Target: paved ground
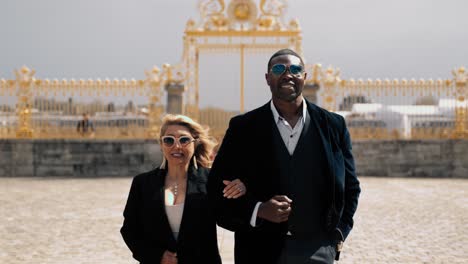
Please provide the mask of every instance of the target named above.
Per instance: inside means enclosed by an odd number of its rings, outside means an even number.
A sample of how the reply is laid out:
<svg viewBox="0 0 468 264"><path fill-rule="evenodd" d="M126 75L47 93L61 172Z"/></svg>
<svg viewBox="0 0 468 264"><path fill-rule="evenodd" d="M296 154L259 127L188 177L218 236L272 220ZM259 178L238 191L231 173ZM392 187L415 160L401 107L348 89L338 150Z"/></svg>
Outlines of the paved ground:
<svg viewBox="0 0 468 264"><path fill-rule="evenodd" d="M23 263L134 263L118 232L122 222L122 212L131 180L130 178L73 179L50 178L0 178L0 263L10 264ZM468 180L442 179L405 179L361 178L363 191L356 217L355 227L345 245L341 263L468 263ZM219 235L224 263L232 263L232 233L220 229Z"/></svg>

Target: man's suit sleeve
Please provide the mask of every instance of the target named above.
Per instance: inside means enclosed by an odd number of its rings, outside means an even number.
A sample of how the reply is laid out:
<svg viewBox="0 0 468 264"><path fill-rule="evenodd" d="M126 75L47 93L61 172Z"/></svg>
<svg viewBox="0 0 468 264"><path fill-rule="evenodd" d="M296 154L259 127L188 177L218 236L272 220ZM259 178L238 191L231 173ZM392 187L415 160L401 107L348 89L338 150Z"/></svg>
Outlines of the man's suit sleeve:
<svg viewBox="0 0 468 264"><path fill-rule="evenodd" d="M218 225L231 231L235 231L240 229L249 225L251 216L255 206L258 201L252 198L249 192L248 181L244 176L245 169L243 165L245 161L245 151L249 151L243 143L243 134L241 130L241 123L237 116L231 120L225 135L221 146L217 154L210 173L208 184L209 197L214 209ZM237 199L228 199L223 197L222 191L224 188L223 180L233 180L238 178L247 186L247 194Z"/></svg>
<svg viewBox="0 0 468 264"><path fill-rule="evenodd" d="M345 123L344 119L342 119L343 124L343 128L341 142L341 149L344 157L345 173L344 208L342 216L340 222L338 223L338 227L342 233L344 240L348 236L353 226L353 217L357 208L358 200L361 191L359 181L356 175L355 171L355 167L354 160L352 152L352 147L350 135Z"/></svg>

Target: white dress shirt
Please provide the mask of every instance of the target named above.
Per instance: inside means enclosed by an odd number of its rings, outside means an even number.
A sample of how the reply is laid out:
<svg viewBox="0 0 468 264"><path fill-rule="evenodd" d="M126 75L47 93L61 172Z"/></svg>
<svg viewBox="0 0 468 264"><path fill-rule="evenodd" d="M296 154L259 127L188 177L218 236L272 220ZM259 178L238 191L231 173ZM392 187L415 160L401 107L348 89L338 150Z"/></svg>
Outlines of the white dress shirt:
<svg viewBox="0 0 468 264"><path fill-rule="evenodd" d="M299 119L295 126L293 127L289 124L285 118L281 117L279 113L274 105L273 100L270 101L270 105L274 120L280 133L282 139L290 155L292 156L299 140L302 131L305 123L305 119L307 114L307 104L303 98L302 109L302 115ZM254 228L256 225L256 221L259 205L260 207L261 202L258 202L255 207L251 219L250 223Z"/></svg>

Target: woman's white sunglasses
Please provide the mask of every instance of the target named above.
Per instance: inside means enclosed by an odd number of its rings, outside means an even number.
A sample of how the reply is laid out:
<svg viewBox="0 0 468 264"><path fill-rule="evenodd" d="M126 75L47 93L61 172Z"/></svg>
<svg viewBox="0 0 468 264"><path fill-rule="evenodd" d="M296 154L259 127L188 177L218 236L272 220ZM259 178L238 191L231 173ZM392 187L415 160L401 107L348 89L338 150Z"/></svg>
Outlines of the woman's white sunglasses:
<svg viewBox="0 0 468 264"><path fill-rule="evenodd" d="M164 136L161 138L163 144L168 147L172 147L175 143L177 141L183 148L191 143L196 141L197 140L189 136L182 136L177 138L173 136Z"/></svg>

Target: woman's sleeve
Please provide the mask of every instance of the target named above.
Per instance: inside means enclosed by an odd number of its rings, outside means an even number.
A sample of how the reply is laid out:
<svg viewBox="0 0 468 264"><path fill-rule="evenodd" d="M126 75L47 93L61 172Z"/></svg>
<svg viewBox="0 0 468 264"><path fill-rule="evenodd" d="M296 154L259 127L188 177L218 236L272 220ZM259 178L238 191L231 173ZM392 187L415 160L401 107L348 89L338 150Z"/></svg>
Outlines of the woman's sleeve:
<svg viewBox="0 0 468 264"><path fill-rule="evenodd" d="M124 219L123 225L120 231L123 238L128 247L133 254L133 258L143 263L150 262L159 264L165 249L160 248L150 248L147 241L142 236L141 222L139 216L138 210L142 203L137 177L135 177L132 183L125 209L123 213Z"/></svg>

